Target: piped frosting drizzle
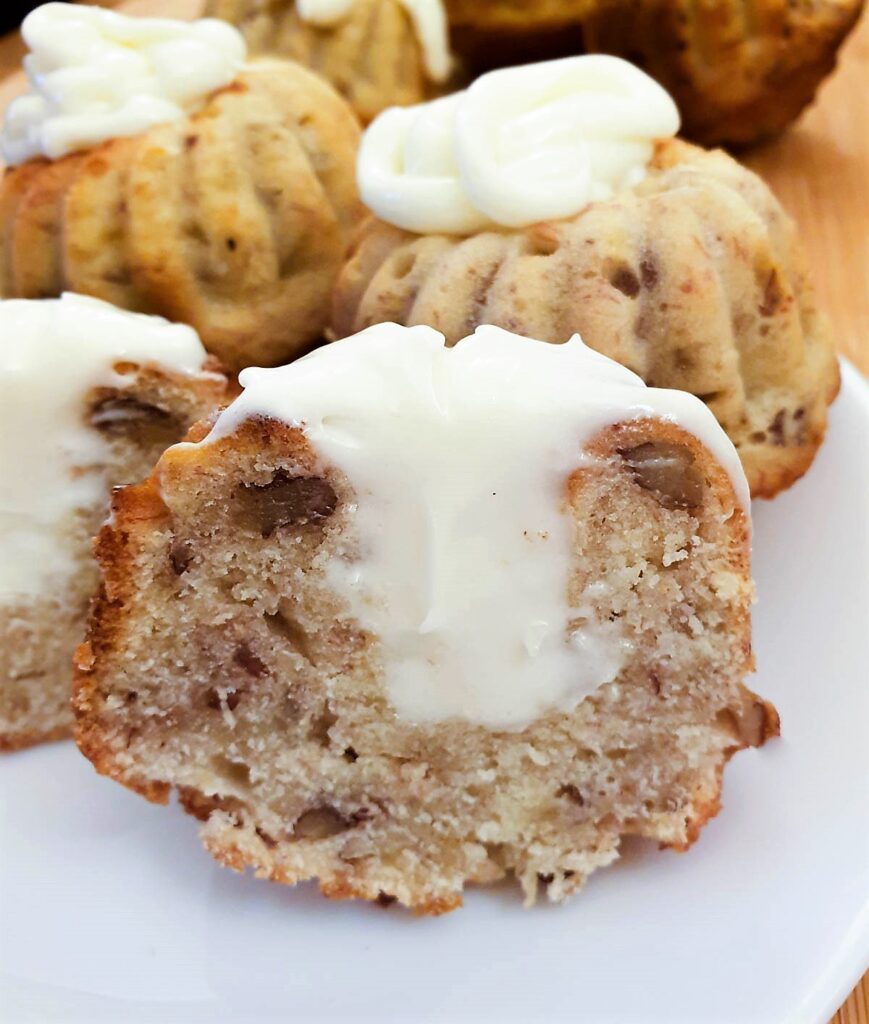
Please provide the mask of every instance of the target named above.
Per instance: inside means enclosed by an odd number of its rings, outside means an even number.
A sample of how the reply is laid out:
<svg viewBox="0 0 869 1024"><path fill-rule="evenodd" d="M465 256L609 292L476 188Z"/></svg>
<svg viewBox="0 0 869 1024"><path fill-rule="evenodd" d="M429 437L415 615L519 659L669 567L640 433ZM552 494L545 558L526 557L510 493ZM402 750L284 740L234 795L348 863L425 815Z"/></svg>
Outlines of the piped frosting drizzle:
<svg viewBox="0 0 869 1024"><path fill-rule="evenodd" d="M383 220L414 232L469 234L491 227L521 227L538 221L573 216L590 202L611 199L618 191L638 184L645 177L656 139L671 137L679 130L679 113L667 92L645 73L622 59L602 55L589 55L494 71L478 79L465 91L410 108L391 108L378 116L364 134L356 168L362 200Z"/></svg>
<svg viewBox="0 0 869 1024"><path fill-rule="evenodd" d="M23 61L29 89L10 103L5 116L0 143L4 160L11 166L41 156L52 160L114 138L138 135L154 125L181 119L194 104L215 90L232 83L243 65L247 49L241 34L229 24L216 19L204 19L190 23L171 19L129 17L107 9L63 3L47 3L31 12L22 23L22 35L30 51Z"/></svg>

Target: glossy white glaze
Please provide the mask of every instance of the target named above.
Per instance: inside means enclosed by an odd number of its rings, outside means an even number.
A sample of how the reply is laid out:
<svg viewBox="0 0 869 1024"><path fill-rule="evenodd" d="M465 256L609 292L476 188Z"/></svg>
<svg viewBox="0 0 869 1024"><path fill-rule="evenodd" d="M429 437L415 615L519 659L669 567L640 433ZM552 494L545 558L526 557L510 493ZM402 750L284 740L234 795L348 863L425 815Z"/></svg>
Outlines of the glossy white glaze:
<svg viewBox="0 0 869 1024"><path fill-rule="evenodd" d="M738 497L748 507L747 487L735 449L705 405L688 393L647 388L638 376L574 339L563 345L545 344L485 326L450 349L432 328L382 324L320 349L286 367L242 371L243 394L223 413L205 444L234 431L248 417L268 417L301 427L325 464L335 466L349 479L358 500L350 515L362 554L352 562L334 558L329 567L329 582L344 599L353 618L380 641L385 686L397 714L411 721L434 722L458 716L498 729L520 729L551 708L569 708L617 675L629 648L617 625L598 619L592 597L569 606L570 526L563 506L566 480L587 458L582 446L607 425L650 415L675 422L698 437L731 474Z"/></svg>

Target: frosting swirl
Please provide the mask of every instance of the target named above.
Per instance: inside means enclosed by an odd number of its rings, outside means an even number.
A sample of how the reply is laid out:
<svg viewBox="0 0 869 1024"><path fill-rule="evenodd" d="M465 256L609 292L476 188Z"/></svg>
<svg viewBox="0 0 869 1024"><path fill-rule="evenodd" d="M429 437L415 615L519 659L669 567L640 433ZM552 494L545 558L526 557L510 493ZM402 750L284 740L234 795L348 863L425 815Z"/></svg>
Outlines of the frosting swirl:
<svg viewBox="0 0 869 1024"><path fill-rule="evenodd" d="M364 135L356 169L362 199L381 219L414 232L469 234L491 226L518 228L538 221L573 216L590 202L607 200L620 190L634 186L644 178L656 139L674 136L680 127L677 107L667 92L645 73L622 59L603 55L590 55L495 71L481 77L464 92L410 108L391 108L376 118Z"/></svg>
<svg viewBox="0 0 869 1024"><path fill-rule="evenodd" d="M7 164L19 164L38 156L54 159L112 138L137 135L154 125L180 119L191 105L209 93L232 82L243 64L246 48L240 33L228 24L212 18L190 23L169 19L131 18L106 9L62 3L47 3L33 11L22 23L22 35L30 50L23 63L30 89L9 104L0 137L0 149Z"/></svg>
<svg viewBox="0 0 869 1024"><path fill-rule="evenodd" d="M441 82L447 79L451 71L452 61L449 48L447 19L442 0L397 0L407 12L413 24L422 52L426 73L432 81ZM336 24L345 18L358 0L296 0L296 11L302 19L314 24L327 25Z"/></svg>

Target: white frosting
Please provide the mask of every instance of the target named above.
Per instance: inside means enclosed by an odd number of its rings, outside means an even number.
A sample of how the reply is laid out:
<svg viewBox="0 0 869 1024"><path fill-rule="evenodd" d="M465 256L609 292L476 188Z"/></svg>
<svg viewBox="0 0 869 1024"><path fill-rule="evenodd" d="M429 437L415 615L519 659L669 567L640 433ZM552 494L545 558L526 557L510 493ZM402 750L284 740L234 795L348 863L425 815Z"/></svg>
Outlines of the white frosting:
<svg viewBox="0 0 869 1024"><path fill-rule="evenodd" d="M452 65L448 36L448 25L443 0L399 0L411 19L420 45L427 74L432 81L441 82L448 78ZM296 10L301 18L314 24L329 25L337 23L346 17L358 0L296 0Z"/></svg>
<svg viewBox="0 0 869 1024"><path fill-rule="evenodd" d="M610 56L589 55L494 71L476 80L467 91L414 107L389 109L377 117L364 134L356 167L361 198L381 219L413 232L469 234L491 226L520 227L539 221L573 216L590 202L610 199L617 191L634 186L645 177L655 140L675 135L679 127L678 109L666 91L645 73L624 60Z"/></svg>
<svg viewBox="0 0 869 1024"><path fill-rule="evenodd" d="M606 425L640 417L660 417L676 422L698 437L730 472L739 498L748 508L748 488L734 448L706 406L688 393L648 388L628 370L585 347L577 336L563 346L530 341L489 325L450 349L432 328L383 324L322 348L286 367L242 371L243 394L223 413L206 443L231 432L247 417L268 417L301 426L325 464L337 467L351 483L358 500L351 514L362 555L356 560L329 562L329 579L360 625L380 638L386 693L400 718L429 723L459 716L498 729L521 729L550 708L569 709L617 675L630 649L617 624L596 619L593 588L574 608L567 605L570 556L569 522L562 507L566 477L586 460L582 445Z"/></svg>
<svg viewBox="0 0 869 1024"><path fill-rule="evenodd" d="M206 354L194 330L159 318L124 312L95 299L65 293L60 299L0 301L0 554L0 600L6 603L62 588L74 569L70 547L72 520L78 510L88 511L107 497L103 470L107 449L102 437L85 423L87 397L94 387L123 385L124 377L112 369L116 363L154 364L184 375L200 374Z"/></svg>
<svg viewBox="0 0 869 1024"><path fill-rule="evenodd" d="M54 159L113 138L138 135L154 125L180 119L191 106L216 89L231 84L242 66L246 50L242 35L229 24L213 18L190 23L172 19L132 18L107 9L63 3L47 3L31 12L22 23L22 35L31 52L23 59L30 90L10 103L6 113L0 143L5 162L16 165L38 156Z"/></svg>

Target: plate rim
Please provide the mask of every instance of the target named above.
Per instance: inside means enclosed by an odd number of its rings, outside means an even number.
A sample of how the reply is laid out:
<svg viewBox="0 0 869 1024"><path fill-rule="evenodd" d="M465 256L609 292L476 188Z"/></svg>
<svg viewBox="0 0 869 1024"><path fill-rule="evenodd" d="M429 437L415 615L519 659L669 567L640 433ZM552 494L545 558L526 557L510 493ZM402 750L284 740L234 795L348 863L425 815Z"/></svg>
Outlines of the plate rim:
<svg viewBox="0 0 869 1024"><path fill-rule="evenodd" d="M869 968L869 886L856 907L850 925L830 952L826 968L817 976L796 1007L782 1007L768 1024L828 1024ZM845 356L838 356L842 376L842 390L855 399L860 415L869 419L869 381ZM252 1023L272 1019L271 1013L252 1013L232 1019ZM218 1006L213 1011L205 1011L207 1020L224 1020L223 1012L231 1008ZM68 1016L44 1015L45 1020L81 1020L74 1007ZM17 976L0 970L0 1006L3 1002L4 978L14 981ZM545 1019L530 1013L516 1019L528 1022ZM162 1019L160 1004L154 1003L154 1021ZM191 1006L191 1019L198 1019L202 1009ZM167 1020L176 1020L177 1007L172 1004ZM387 1009L381 1021L396 1020ZM795 1016L782 1016L796 1010Z"/></svg>

